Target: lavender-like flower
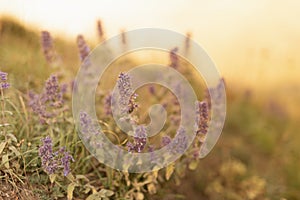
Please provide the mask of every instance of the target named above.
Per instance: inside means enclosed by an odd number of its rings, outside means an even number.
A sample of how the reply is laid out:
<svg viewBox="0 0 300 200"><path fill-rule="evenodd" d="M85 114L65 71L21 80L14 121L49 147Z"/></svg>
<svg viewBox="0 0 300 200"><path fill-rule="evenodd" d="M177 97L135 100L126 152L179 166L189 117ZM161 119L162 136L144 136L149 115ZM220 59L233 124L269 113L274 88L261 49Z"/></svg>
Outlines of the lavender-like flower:
<svg viewBox="0 0 300 200"><path fill-rule="evenodd" d="M196 102L196 117L197 135L201 134L204 135L207 133L208 129L209 116L208 103L205 101L201 101L203 102Z"/></svg>
<svg viewBox="0 0 300 200"><path fill-rule="evenodd" d="M70 161L73 161L74 163L74 158L68 153L70 152L64 151L63 153L63 157L61 159L61 163L63 167L63 171L65 177L66 176L70 173Z"/></svg>
<svg viewBox="0 0 300 200"><path fill-rule="evenodd" d="M56 159L54 158L53 147L52 141L50 137L47 137L41 140L43 144L42 145L39 149L39 157L41 158L42 162L42 166L45 171L49 174L54 174L57 170L59 166Z"/></svg>
<svg viewBox="0 0 300 200"><path fill-rule="evenodd" d="M139 152L139 153L144 149L147 142L147 136L145 127L141 125L142 126L137 126L134 131L135 132L134 141L135 139L135 144L137 152Z"/></svg>
<svg viewBox="0 0 300 200"><path fill-rule="evenodd" d="M84 35L78 35L77 38L77 44L79 51L79 55L81 63L82 61L83 63L90 52L90 49L85 40L83 36ZM86 62L88 62L87 60Z"/></svg>
<svg viewBox="0 0 300 200"><path fill-rule="evenodd" d="M45 124L46 123L46 119L52 117L52 114L48 113L46 110L46 106L44 102L42 102L40 95L36 94L31 91L29 93L29 100L28 104L30 108L31 106L32 111L39 116L40 122L41 124Z"/></svg>
<svg viewBox="0 0 300 200"><path fill-rule="evenodd" d="M179 128L176 134L176 137L175 137L173 142L171 146L171 153L178 154L183 154L185 150L187 147L187 141L186 132L184 128L183 127L179 127Z"/></svg>
<svg viewBox="0 0 300 200"><path fill-rule="evenodd" d="M48 135L47 137L41 140L43 144L42 145L39 149L39 158L40 156L42 162L42 166L45 172L49 173L47 174L52 174L56 173L59 169L63 169L64 176L67 176L70 172L70 161L74 161L73 157L66 151L65 147L61 148L57 151L53 153L53 145L52 140Z"/></svg>
<svg viewBox="0 0 300 200"><path fill-rule="evenodd" d="M51 75L49 79L46 81L44 89L42 93L40 94L36 94L33 92L29 92L29 105L34 113L38 115L42 124L46 123L49 119L55 116L56 116L64 110L60 109L62 108L64 103L63 98L63 96L66 91L66 86L65 84L61 86L59 85L57 76L53 75Z"/></svg>
<svg viewBox="0 0 300 200"><path fill-rule="evenodd" d="M7 81L7 79L8 73L0 71L0 77L1 81Z"/></svg>
<svg viewBox="0 0 300 200"><path fill-rule="evenodd" d="M92 136L90 135L95 135L99 134L99 132L96 125L93 123L92 119L86 112L82 111L79 115L80 126L80 130L83 135L88 139Z"/></svg>
<svg viewBox="0 0 300 200"><path fill-rule="evenodd" d="M118 102L122 113L129 113L133 112L134 109L138 107L137 103L136 102L137 94L130 95L132 94L132 90L131 86L130 77L128 74L124 73L120 73L119 78L117 83L120 97Z"/></svg>
<svg viewBox="0 0 300 200"><path fill-rule="evenodd" d="M163 136L162 139L161 144L162 142L162 146L166 146L172 141L170 137L168 136Z"/></svg>
<svg viewBox="0 0 300 200"><path fill-rule="evenodd" d="M53 40L49 32L47 31L42 31L41 34L41 44L43 52L47 62L49 63L53 62L54 58L54 51Z"/></svg>
<svg viewBox="0 0 300 200"><path fill-rule="evenodd" d="M111 116L112 114L112 112L111 105L112 107L111 103L112 99L112 95L110 92L109 94L105 96L104 101L104 111L106 116Z"/></svg>
<svg viewBox="0 0 300 200"><path fill-rule="evenodd" d="M45 87L45 93L44 97L46 101L47 100L50 101L53 106L58 107L62 104L63 104L63 100L62 97L64 92L66 92L66 90L65 86L61 88L60 87L58 81L58 79L56 75L51 75L47 81L46 80Z"/></svg>
<svg viewBox="0 0 300 200"><path fill-rule="evenodd" d="M3 89L8 89L10 86L10 84L5 82L6 83L1 83L1 87L0 88Z"/></svg>
<svg viewBox="0 0 300 200"><path fill-rule="evenodd" d="M170 142L171 144L168 147L170 153L175 154L183 154L187 147L187 138L185 130L183 127L179 127L178 131L177 129L176 137L174 138L172 143L171 142L171 137L170 139L167 135L165 138L165 141L162 142L167 145L168 145Z"/></svg>
<svg viewBox="0 0 300 200"><path fill-rule="evenodd" d="M145 147L147 143L147 136L145 127L142 125L138 126L137 126L134 131L134 143L129 142L127 143L127 147L129 152L136 152L140 153Z"/></svg>
<svg viewBox="0 0 300 200"><path fill-rule="evenodd" d="M134 152L136 149L134 144L130 142L126 142L128 143L126 144L128 152Z"/></svg>
<svg viewBox="0 0 300 200"><path fill-rule="evenodd" d="M178 48L176 47L172 49L169 54L170 61L170 65L168 66L175 68L173 69L177 69L178 65L179 65L177 53L178 52Z"/></svg>
<svg viewBox="0 0 300 200"><path fill-rule="evenodd" d="M7 79L8 73L0 71L0 89L8 89L10 86L11 85L7 82L8 78Z"/></svg>

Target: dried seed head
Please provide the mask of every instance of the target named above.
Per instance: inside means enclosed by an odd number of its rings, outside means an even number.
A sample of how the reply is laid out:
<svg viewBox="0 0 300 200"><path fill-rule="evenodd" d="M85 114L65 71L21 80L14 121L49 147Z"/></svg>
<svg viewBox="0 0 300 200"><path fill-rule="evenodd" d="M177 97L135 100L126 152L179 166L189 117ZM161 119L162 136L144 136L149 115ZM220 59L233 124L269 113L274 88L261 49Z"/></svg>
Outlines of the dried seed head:
<svg viewBox="0 0 300 200"><path fill-rule="evenodd" d="M98 35L101 40L105 39L104 38L104 33L101 20L99 20L97 21L97 25Z"/></svg>
<svg viewBox="0 0 300 200"><path fill-rule="evenodd" d="M191 33L189 32L186 33L185 48L185 52L188 53L190 48Z"/></svg>
<svg viewBox="0 0 300 200"><path fill-rule="evenodd" d="M127 43L125 30L122 29L121 32L121 41L123 45L126 45Z"/></svg>

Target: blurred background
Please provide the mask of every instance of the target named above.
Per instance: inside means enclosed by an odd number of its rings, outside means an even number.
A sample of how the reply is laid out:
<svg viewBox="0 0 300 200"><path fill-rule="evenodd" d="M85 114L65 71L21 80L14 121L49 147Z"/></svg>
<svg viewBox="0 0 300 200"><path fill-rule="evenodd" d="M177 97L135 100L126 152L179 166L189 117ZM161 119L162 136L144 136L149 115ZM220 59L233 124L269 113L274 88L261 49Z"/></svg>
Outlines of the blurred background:
<svg viewBox="0 0 300 200"><path fill-rule="evenodd" d="M228 81L234 80L240 82L235 86L254 87L264 93L272 92L267 96L278 94L276 98L290 96L286 91L294 91L299 94L297 67L300 61L298 56L300 31L298 23L300 2L292 0L282 1L261 0L249 1L245 0L239 1L230 0L212 1L202 1L192 0L184 1L178 0L161 2L156 0L150 2L145 0L119 1L73 1L69 0L61 1L15 0L9 1L1 0L0 5L0 14L13 16L26 26L32 26L39 30L50 30L54 35L72 40L78 34L82 34L95 43L97 36L95 29L95 20L101 18L105 27L107 38L119 33L121 29L128 30L145 27L167 28L184 34L188 32L192 33L192 38L202 45L207 51ZM295 109L289 108L290 112Z"/></svg>
<svg viewBox="0 0 300 200"><path fill-rule="evenodd" d="M213 0L209 1L195 0L174 0L158 1L137 0L125 1L121 0L77 1L66 0L62 1L54 0L50 1L34 0L0 0L1 31L0 40L0 67L9 72L14 72L16 77L31 73L30 69L37 69L36 74L47 74L37 67L42 64L38 58L33 58L37 54L42 54L37 48L39 41L34 42L25 35L32 34L38 34L42 30L47 30L51 32L53 37L57 39L56 46L64 55L67 63L75 67L79 63L73 62L72 57L77 56L77 52L73 50L77 34L83 34L92 47L97 44L96 20L101 19L103 24L106 38L116 35L122 30L131 30L144 27L150 27L170 29L184 34L191 33L193 39L203 47L214 61L221 74L225 78L228 102L227 109L227 118L222 136L213 152L206 158L201 161L196 171L187 173L183 179L184 183L178 186L175 181L170 181L159 193L170 194L175 192L187 196L187 199L262 199L300 199L300 138L299 134L300 110L299 104L300 100L300 53L300 1L294 0L251 0ZM16 34L13 23L20 24L24 33Z"/></svg>

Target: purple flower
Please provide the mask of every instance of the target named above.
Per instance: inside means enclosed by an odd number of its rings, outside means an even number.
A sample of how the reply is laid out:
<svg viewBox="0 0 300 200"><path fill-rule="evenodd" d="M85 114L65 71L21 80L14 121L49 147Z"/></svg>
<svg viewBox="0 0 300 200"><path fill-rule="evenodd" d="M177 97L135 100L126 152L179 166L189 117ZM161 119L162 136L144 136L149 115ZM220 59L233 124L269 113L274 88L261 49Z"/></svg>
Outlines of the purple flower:
<svg viewBox="0 0 300 200"><path fill-rule="evenodd" d="M29 103L28 103L34 113L38 115L42 124L46 123L46 118L48 118L52 117L52 114L47 112L46 109L46 105L41 100L40 95L34 93L30 91L29 94Z"/></svg>
<svg viewBox="0 0 300 200"><path fill-rule="evenodd" d="M170 67L172 67L176 69L177 68L179 63L178 62L178 55L177 57L178 48L176 47L172 49L169 54L170 62Z"/></svg>
<svg viewBox="0 0 300 200"><path fill-rule="evenodd" d="M70 172L70 161L73 161L74 163L74 158L68 153L70 152L64 151L63 153L63 157L61 158L61 162L63 169L64 176L67 176Z"/></svg>
<svg viewBox="0 0 300 200"><path fill-rule="evenodd" d="M137 126L134 131L135 136L134 137L135 144L137 152L139 152L139 153L144 149L147 142L147 137L146 130L144 126Z"/></svg>
<svg viewBox="0 0 300 200"><path fill-rule="evenodd" d="M42 123L47 123L48 119L58 115L60 113L64 111L60 108L62 108L64 103L63 98L63 96L66 91L66 85L62 85L62 86L59 85L57 76L53 75L51 75L49 79L46 81L44 89L42 93L41 94L37 94L31 91L29 93L29 105L34 113L38 115Z"/></svg>
<svg viewBox="0 0 300 200"><path fill-rule="evenodd" d="M53 147L52 140L48 135L46 138L42 139L41 140L43 144L42 145L39 149L39 158L40 156L42 162L42 166L45 172L49 174L53 174L57 172L58 170L63 168L64 177L68 175L70 171L70 161L74 161L73 157L67 152L65 147L60 148L57 152L53 152Z"/></svg>
<svg viewBox="0 0 300 200"><path fill-rule="evenodd" d="M10 84L8 83L1 83L1 88L4 89L8 89L10 86Z"/></svg>
<svg viewBox="0 0 300 200"><path fill-rule="evenodd" d="M171 148L171 153L176 154L183 154L187 147L187 141L186 132L184 128L182 127L180 127L177 132L173 142L172 141Z"/></svg>
<svg viewBox="0 0 300 200"><path fill-rule="evenodd" d="M147 135L145 127L142 125L138 126L137 126L134 131L134 143L128 142L127 144L127 148L129 152L137 152L139 153L144 150L145 147L147 143Z"/></svg>
<svg viewBox="0 0 300 200"><path fill-rule="evenodd" d="M209 112L208 107L208 103L205 101L201 101L203 102L196 102L196 121L197 131L197 135L201 134L205 135L206 134L208 130Z"/></svg>
<svg viewBox="0 0 300 200"><path fill-rule="evenodd" d="M77 45L79 50L79 54L80 60L83 64L84 61L87 62L84 64L89 64L89 60L85 60L89 53L90 53L90 49L85 40L83 36L84 35L78 35L77 38Z"/></svg>
<svg viewBox="0 0 300 200"><path fill-rule="evenodd" d="M92 119L86 112L82 111L81 111L79 115L80 126L80 130L83 135L89 139L91 135L95 135L99 134L99 132L97 128L96 124L93 123Z"/></svg>
<svg viewBox="0 0 300 200"><path fill-rule="evenodd" d="M137 103L136 102L137 94L132 94L132 90L131 86L130 77L128 74L124 73L120 73L119 78L117 82L119 93L120 97L118 102L122 113L129 113L133 112L134 109L138 107Z"/></svg>
<svg viewBox="0 0 300 200"><path fill-rule="evenodd" d="M57 76L53 75L52 74L46 82L45 85L45 96L46 100L53 101L55 101L59 95L59 87L58 80Z"/></svg>
<svg viewBox="0 0 300 200"><path fill-rule="evenodd" d="M41 34L41 44L43 52L47 62L50 63L54 60L54 58L55 52L54 54L53 40L49 32L47 31L42 31Z"/></svg>
<svg viewBox="0 0 300 200"><path fill-rule="evenodd" d="M163 146L166 146L172 141L170 137L169 136L165 136L163 137L162 138L162 142L161 142Z"/></svg>
<svg viewBox="0 0 300 200"><path fill-rule="evenodd" d="M43 144L42 145L39 149L39 157L41 158L42 162L42 166L45 171L50 174L51 174L55 173L59 166L58 165L57 161L54 157L53 150L53 146L51 138L47 136L47 137L41 140Z"/></svg>
<svg viewBox="0 0 300 200"><path fill-rule="evenodd" d="M112 114L111 106L112 106L111 102L112 100L112 96L110 92L109 94L105 96L104 101L104 111L106 116L111 116Z"/></svg>
<svg viewBox="0 0 300 200"><path fill-rule="evenodd" d="M135 145L133 143L129 142L127 142L126 147L127 145L128 152L134 152L135 150Z"/></svg>
<svg viewBox="0 0 300 200"><path fill-rule="evenodd" d="M0 71L0 77L1 81L7 81L7 76L8 74L4 72Z"/></svg>
<svg viewBox="0 0 300 200"><path fill-rule="evenodd" d="M7 82L8 78L7 79L8 73L0 71L0 89L8 89L10 86L11 85Z"/></svg>
<svg viewBox="0 0 300 200"><path fill-rule="evenodd" d="M85 112L80 112L79 118L80 122L81 132L85 134L88 134L89 133L89 129L91 128L89 128L92 122L92 121L89 115Z"/></svg>

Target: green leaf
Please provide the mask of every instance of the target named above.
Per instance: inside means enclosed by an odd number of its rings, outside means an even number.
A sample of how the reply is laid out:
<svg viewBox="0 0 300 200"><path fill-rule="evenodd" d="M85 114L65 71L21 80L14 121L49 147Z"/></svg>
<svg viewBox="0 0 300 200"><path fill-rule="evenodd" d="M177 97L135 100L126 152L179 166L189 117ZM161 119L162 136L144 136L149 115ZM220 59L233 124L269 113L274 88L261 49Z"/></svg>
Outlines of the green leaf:
<svg viewBox="0 0 300 200"><path fill-rule="evenodd" d="M88 182L89 182L89 180L86 176L82 175L76 175L75 178L76 176L76 180L83 179Z"/></svg>
<svg viewBox="0 0 300 200"><path fill-rule="evenodd" d="M101 199L105 200L106 199L110 199L107 197L110 197L114 195L114 192L110 190L105 189L101 189L100 191L96 193L89 196L86 200L97 200Z"/></svg>
<svg viewBox="0 0 300 200"><path fill-rule="evenodd" d="M72 200L73 198L73 192L75 188L77 185L76 183L70 183L67 188L67 196L68 200Z"/></svg>
<svg viewBox="0 0 300 200"><path fill-rule="evenodd" d="M105 189L101 189L99 193L100 194L104 196L102 197L109 197L113 195L115 193L113 191Z"/></svg>
<svg viewBox="0 0 300 200"><path fill-rule="evenodd" d="M5 143L4 141L0 143L0 155L2 153L6 145L6 141Z"/></svg>
<svg viewBox="0 0 300 200"><path fill-rule="evenodd" d="M10 133L6 135L8 136L12 139L11 140L17 143L18 142L16 137L14 137L16 136Z"/></svg>
<svg viewBox="0 0 300 200"><path fill-rule="evenodd" d="M9 163L9 159L8 154L6 154L2 156L2 164L4 164L4 165L8 170L10 168Z"/></svg>
<svg viewBox="0 0 300 200"><path fill-rule="evenodd" d="M14 146L10 146L9 148L15 155L19 157L21 154Z"/></svg>
<svg viewBox="0 0 300 200"><path fill-rule="evenodd" d="M75 182L75 177L71 174L73 173L69 173L66 177L68 178L68 180L72 181L70 182Z"/></svg>
<svg viewBox="0 0 300 200"><path fill-rule="evenodd" d="M165 176L166 180L169 180L174 171L175 167L174 164L172 164L168 166L167 165L166 172Z"/></svg>
<svg viewBox="0 0 300 200"><path fill-rule="evenodd" d="M50 174L49 177L51 183L54 183L57 176L57 174Z"/></svg>
<svg viewBox="0 0 300 200"><path fill-rule="evenodd" d="M99 193L94 193L96 194L92 194L87 197L86 200L101 200L102 198Z"/></svg>

